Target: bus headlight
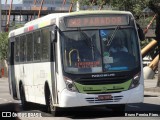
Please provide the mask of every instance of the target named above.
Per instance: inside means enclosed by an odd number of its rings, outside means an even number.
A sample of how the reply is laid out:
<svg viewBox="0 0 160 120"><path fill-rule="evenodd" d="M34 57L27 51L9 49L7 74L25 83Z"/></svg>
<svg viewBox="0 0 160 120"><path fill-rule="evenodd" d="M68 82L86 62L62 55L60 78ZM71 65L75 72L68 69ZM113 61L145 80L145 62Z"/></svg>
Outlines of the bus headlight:
<svg viewBox="0 0 160 120"><path fill-rule="evenodd" d="M74 92L78 92L78 91L73 81L70 79L66 77L64 77L65 83L66 83L66 87L69 91Z"/></svg>
<svg viewBox="0 0 160 120"><path fill-rule="evenodd" d="M132 79L132 82L130 88L131 89L137 87L139 85L140 77L140 73L136 74Z"/></svg>

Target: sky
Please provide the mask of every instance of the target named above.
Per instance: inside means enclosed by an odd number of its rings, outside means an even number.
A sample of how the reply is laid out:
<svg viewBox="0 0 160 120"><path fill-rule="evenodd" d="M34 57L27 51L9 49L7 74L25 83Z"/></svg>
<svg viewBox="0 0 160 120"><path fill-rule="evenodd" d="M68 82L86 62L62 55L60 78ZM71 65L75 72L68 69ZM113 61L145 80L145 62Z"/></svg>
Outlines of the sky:
<svg viewBox="0 0 160 120"><path fill-rule="evenodd" d="M22 0L13 0L13 4L16 4L21 3ZM5 2L6 0L1 0L1 3L4 4L5 4ZM8 5L9 3L10 5L11 0L7 0Z"/></svg>

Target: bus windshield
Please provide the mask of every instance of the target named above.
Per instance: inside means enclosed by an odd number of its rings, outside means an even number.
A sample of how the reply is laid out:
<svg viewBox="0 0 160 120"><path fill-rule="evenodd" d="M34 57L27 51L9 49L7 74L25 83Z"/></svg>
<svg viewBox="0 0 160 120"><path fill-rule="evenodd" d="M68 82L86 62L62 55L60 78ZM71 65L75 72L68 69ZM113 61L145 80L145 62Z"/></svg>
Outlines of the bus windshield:
<svg viewBox="0 0 160 120"><path fill-rule="evenodd" d="M62 54L64 69L65 72L75 74L99 73L125 71L130 71L136 68L140 65L139 53L138 40L137 35L134 28L127 28L123 29L118 26L112 29L89 30L81 30L67 31L63 31L61 34Z"/></svg>

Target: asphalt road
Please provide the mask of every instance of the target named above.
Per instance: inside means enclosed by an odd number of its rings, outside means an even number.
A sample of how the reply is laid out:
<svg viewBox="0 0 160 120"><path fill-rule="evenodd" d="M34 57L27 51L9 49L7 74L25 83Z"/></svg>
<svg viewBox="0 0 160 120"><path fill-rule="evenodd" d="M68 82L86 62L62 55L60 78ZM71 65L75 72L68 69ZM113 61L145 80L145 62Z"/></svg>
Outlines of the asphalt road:
<svg viewBox="0 0 160 120"><path fill-rule="evenodd" d="M6 79L0 79L0 113L2 114L2 112L7 111L11 111L13 116L14 115L16 115L16 113L17 112L21 119L24 120L49 120L61 120L80 119L91 119L106 120L110 119L115 120L120 120L118 119L124 120L122 119L129 120L131 119L136 120L147 120L145 119L154 120L159 120L160 118L160 96L158 95L150 94L144 95L144 103L134 104L128 104L125 111L125 114L118 115L113 113L110 109L108 109L105 107L90 107L80 108L64 109L64 111L59 112L59 113L58 117L52 117L52 115L45 112L44 111L44 106L36 104L30 104L31 107L28 110L24 111L22 110L20 101L13 100L9 93L8 80ZM36 115L40 117L27 117L30 116L36 116ZM15 114L13 114L14 111L15 113ZM2 115L1 115L0 117L2 117ZM2 120L4 119L5 120L3 117ZM146 117L149 116L151 117ZM157 116L158 114L158 118Z"/></svg>

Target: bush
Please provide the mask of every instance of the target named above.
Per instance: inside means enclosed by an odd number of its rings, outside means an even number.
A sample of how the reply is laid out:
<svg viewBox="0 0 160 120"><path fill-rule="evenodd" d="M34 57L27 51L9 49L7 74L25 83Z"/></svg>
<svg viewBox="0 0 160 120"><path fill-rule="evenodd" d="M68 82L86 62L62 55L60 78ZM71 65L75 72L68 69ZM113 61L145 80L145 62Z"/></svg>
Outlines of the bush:
<svg viewBox="0 0 160 120"><path fill-rule="evenodd" d="M0 60L6 60L7 59L8 49L8 32L3 32L1 33L0 34Z"/></svg>

